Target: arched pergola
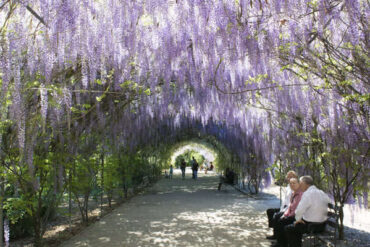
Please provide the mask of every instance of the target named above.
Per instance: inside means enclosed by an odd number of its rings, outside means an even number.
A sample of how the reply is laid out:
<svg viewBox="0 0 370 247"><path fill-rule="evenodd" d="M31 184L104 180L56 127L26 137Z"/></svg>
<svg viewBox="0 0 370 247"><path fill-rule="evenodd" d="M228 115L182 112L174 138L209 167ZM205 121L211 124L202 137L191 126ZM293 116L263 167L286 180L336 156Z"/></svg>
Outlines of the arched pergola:
<svg viewBox="0 0 370 247"><path fill-rule="evenodd" d="M16 215L27 215L32 219L37 245L41 241L43 230L42 208L46 205L56 206L64 188L77 197L83 192L87 199L93 186L109 194L114 186L127 188L147 175L157 175L170 156L167 148L190 138L213 139L228 150L228 157L222 164L236 166L244 177L270 183L268 168L273 171L279 166L284 170L295 169L304 174L311 174L318 186L330 193L341 208L354 198L367 202L369 161L369 88L368 24L369 2L360 0L343 1L261 0L216 1L182 0L155 0L63 1L43 0L17 1L7 0L0 4L0 157L3 162L1 177L17 193L7 192L5 205L11 208L13 199L22 201ZM78 186L78 181L84 181L86 186Z"/></svg>

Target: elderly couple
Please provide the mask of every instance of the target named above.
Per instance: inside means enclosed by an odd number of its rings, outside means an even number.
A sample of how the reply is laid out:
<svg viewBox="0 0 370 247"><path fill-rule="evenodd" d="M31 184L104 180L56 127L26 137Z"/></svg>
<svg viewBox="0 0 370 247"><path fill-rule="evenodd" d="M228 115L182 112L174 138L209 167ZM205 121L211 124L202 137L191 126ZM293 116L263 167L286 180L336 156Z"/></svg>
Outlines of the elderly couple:
<svg viewBox="0 0 370 247"><path fill-rule="evenodd" d="M297 174L293 171L289 171L286 176L287 183L289 183L286 190L286 194L282 201L281 208L271 208L267 210L267 214L269 222L269 227L273 228L273 235L266 238L269 239L275 239L278 241L272 247L302 247L302 235L308 231L308 226L314 222L315 231L323 231L325 228L325 222L327 218L327 210L330 200L327 194L317 188L313 184L313 180L311 176L303 176L298 180Z"/></svg>

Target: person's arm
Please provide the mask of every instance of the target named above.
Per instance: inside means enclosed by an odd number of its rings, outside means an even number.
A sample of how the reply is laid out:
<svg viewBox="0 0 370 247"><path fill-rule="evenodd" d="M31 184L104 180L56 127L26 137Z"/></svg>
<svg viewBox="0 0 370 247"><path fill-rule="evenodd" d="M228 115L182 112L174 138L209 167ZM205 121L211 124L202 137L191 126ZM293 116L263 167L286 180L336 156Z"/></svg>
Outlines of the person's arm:
<svg viewBox="0 0 370 247"><path fill-rule="evenodd" d="M291 209L289 206L288 209L284 212L283 217L288 217L291 213Z"/></svg>
<svg viewBox="0 0 370 247"><path fill-rule="evenodd" d="M311 206L312 200L310 197L310 194L306 193L303 193L302 197L295 211L295 217L296 221L298 221L302 220L303 216L303 215L310 206Z"/></svg>
<svg viewBox="0 0 370 247"><path fill-rule="evenodd" d="M324 193L326 197L327 203L331 203L332 202L330 198L327 193L324 192Z"/></svg>
<svg viewBox="0 0 370 247"><path fill-rule="evenodd" d="M289 184L284 191L283 195L282 202L280 209L280 211L284 212L285 211L288 209L290 202L290 197L292 196L292 192L289 186Z"/></svg>

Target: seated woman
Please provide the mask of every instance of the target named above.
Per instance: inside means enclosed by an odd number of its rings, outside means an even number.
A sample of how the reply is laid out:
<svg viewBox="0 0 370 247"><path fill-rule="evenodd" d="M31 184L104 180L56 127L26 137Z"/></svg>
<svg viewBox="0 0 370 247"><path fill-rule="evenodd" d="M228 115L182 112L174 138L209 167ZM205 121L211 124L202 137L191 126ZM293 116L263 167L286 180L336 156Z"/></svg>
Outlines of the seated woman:
<svg viewBox="0 0 370 247"><path fill-rule="evenodd" d="M298 205L301 200L303 192L300 189L300 185L297 178L291 178L289 181L289 185L292 191L291 197L290 198L290 202L289 206L282 216L274 223L273 230L278 242L275 246L287 246L287 239L285 238L284 229L285 226L291 224L295 221L295 211Z"/></svg>
<svg viewBox="0 0 370 247"><path fill-rule="evenodd" d="M273 228L273 227L278 219L283 215L289 206L291 197L292 191L289 184L291 178L295 178L298 179L298 177L295 171L291 170L287 172L285 179L287 183L287 186L285 190L284 195L282 198L281 204L280 208L268 208L266 212L268 217L268 224L269 228ZM273 236L268 236L265 238L270 239L276 239L276 235L271 235Z"/></svg>

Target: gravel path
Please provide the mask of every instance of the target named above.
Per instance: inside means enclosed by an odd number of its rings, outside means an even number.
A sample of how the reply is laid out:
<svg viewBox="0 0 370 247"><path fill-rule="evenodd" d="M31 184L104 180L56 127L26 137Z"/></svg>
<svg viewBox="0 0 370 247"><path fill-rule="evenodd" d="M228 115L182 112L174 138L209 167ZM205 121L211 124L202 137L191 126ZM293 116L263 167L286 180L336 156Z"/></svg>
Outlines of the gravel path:
<svg viewBox="0 0 370 247"><path fill-rule="evenodd" d="M218 179L214 174L201 174L197 181L190 179L190 174L186 174L188 179L182 180L176 172L172 180L162 179L145 193L134 198L129 202L118 208L95 224L88 227L81 233L63 244L62 247L94 246L177 246L271 246L271 242L265 239L266 234L270 232L266 224L265 209L271 206L269 201L249 198L230 187L223 187L221 191L216 191Z"/></svg>
<svg viewBox="0 0 370 247"><path fill-rule="evenodd" d="M188 171L186 180L181 180L179 170L175 170L174 179L163 179L145 192L119 207L98 222L86 228L83 232L62 244L61 247L104 246L112 247L121 246L207 246L217 247L222 246L256 246L263 247L271 246L271 242L265 239L265 235L273 233L267 227L267 219L265 213L266 208L279 207L279 201L273 188L253 197L241 193L229 186L223 186L222 191L217 191L218 179L215 173L200 174L197 181L192 180ZM348 240L343 242L338 246L369 246L369 233L355 229L346 228Z"/></svg>

